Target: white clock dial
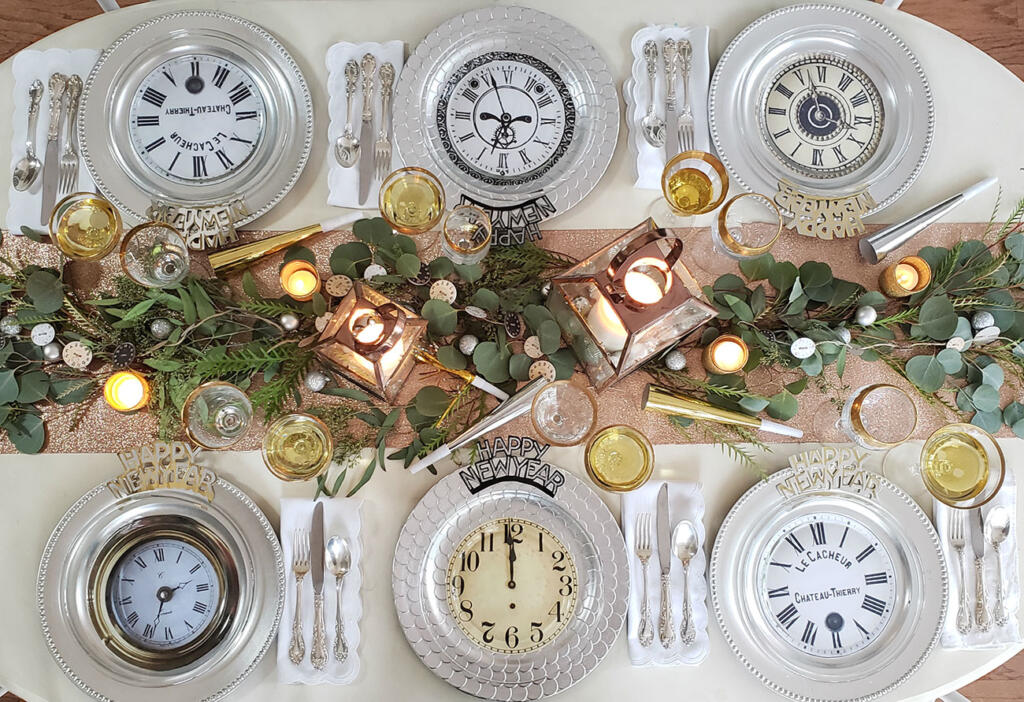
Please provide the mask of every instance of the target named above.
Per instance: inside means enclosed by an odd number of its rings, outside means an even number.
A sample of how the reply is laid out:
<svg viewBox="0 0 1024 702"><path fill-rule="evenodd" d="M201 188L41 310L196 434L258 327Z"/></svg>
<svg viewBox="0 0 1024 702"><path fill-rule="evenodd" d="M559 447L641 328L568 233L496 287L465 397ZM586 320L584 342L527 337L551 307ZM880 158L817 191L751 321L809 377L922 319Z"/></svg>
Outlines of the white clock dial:
<svg viewBox="0 0 1024 702"><path fill-rule="evenodd" d="M576 116L574 103L563 81L550 67L535 58L521 54L495 52L474 59L463 66L448 82L439 101L437 119L445 151L458 168L488 184L522 183L536 179L548 171L564 154L573 136Z"/></svg>
<svg viewBox="0 0 1024 702"><path fill-rule="evenodd" d="M113 620L131 643L147 650L163 651L185 646L203 634L216 615L221 594L217 570L204 552L187 542L172 538L158 538L138 544L122 556L111 572L108 588L108 603Z"/></svg>
<svg viewBox="0 0 1024 702"><path fill-rule="evenodd" d="M896 596L896 583L892 559L880 542L869 529L856 520L834 513L819 513L799 517L786 524L768 548L760 566L763 585L760 593L773 629L785 641L795 649L818 657L837 658L861 650L876 640L890 621Z"/></svg>
<svg viewBox="0 0 1024 702"><path fill-rule="evenodd" d="M206 54L180 55L159 65L143 79L131 100L129 122L131 144L141 161L159 176L178 183L205 183L220 180L241 168L256 151L263 137L267 118L266 104L258 86L243 68L226 59Z"/></svg>
<svg viewBox="0 0 1024 702"><path fill-rule="evenodd" d="M796 172L815 178L832 178L844 176L863 166L878 148L884 123L884 112L878 90L867 74L848 61L831 55L814 55L795 61L779 72L765 94L760 117L764 139L779 160Z"/></svg>

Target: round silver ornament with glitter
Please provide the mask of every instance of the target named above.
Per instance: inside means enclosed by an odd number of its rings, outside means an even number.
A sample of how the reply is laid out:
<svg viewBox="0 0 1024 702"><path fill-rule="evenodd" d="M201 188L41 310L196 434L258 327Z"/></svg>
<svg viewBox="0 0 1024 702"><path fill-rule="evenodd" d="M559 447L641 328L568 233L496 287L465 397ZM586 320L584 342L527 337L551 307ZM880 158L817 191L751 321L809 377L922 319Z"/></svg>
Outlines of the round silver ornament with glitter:
<svg viewBox="0 0 1024 702"><path fill-rule="evenodd" d="M804 360L814 355L816 348L815 342L811 339L807 337L800 337L793 342L790 347L790 353L795 359Z"/></svg>
<svg viewBox="0 0 1024 702"><path fill-rule="evenodd" d="M85 370L89 365L93 358L93 352L84 343L77 341L73 341L65 345L62 351L62 357L64 361L68 366L77 370Z"/></svg>
<svg viewBox="0 0 1024 702"><path fill-rule="evenodd" d="M870 326L877 320L878 314L877 310L873 307L869 305L865 305L857 308L854 319L855 319L856 323L862 326Z"/></svg>
<svg viewBox="0 0 1024 702"><path fill-rule="evenodd" d="M431 286L429 292L430 299L441 300L449 304L453 304L457 297L457 289L455 285L452 281L442 279L434 282Z"/></svg>
<svg viewBox="0 0 1024 702"><path fill-rule="evenodd" d="M19 334L21 330L21 325L16 315L9 314L0 319L0 331L6 336L15 336Z"/></svg>
<svg viewBox="0 0 1024 702"><path fill-rule="evenodd" d="M158 340L163 340L168 338L171 334L173 330L173 325L171 321L165 318L155 318L150 322L149 329L151 335Z"/></svg>
<svg viewBox="0 0 1024 702"><path fill-rule="evenodd" d="M367 266L364 272L363 276L365 280L369 281L376 277L386 275L387 271L382 265L374 263Z"/></svg>
<svg viewBox="0 0 1024 702"><path fill-rule="evenodd" d="M330 378L325 373L315 370L308 373L305 378L305 384L307 388L313 392L320 392L325 388Z"/></svg>
<svg viewBox="0 0 1024 702"><path fill-rule="evenodd" d="M478 338L471 334L465 334L458 340L458 347L460 352L467 356L472 355L479 342Z"/></svg>
<svg viewBox="0 0 1024 702"><path fill-rule="evenodd" d="M38 346L43 347L54 341L56 335L56 331L53 325L49 323L38 323L32 329L31 334L31 338L34 344Z"/></svg>
<svg viewBox="0 0 1024 702"><path fill-rule="evenodd" d="M995 326L995 320L993 314L989 311L985 310L981 310L974 313L971 319L971 326L976 331Z"/></svg>
<svg viewBox="0 0 1024 702"><path fill-rule="evenodd" d="M298 316L292 313L284 313L279 317L279 321L283 329L287 331L295 331L299 326L300 322Z"/></svg>
<svg viewBox="0 0 1024 702"><path fill-rule="evenodd" d="M54 362L60 360L62 356L62 348L60 344L56 342L51 342L42 347L43 355L46 361Z"/></svg>
<svg viewBox="0 0 1024 702"><path fill-rule="evenodd" d="M669 352L664 359L665 366L672 371L680 371L686 368L687 362L685 354L677 349Z"/></svg>
<svg viewBox="0 0 1024 702"><path fill-rule="evenodd" d="M580 315L584 316L588 315L592 306L589 298L585 296L581 295L573 298L572 304L576 309Z"/></svg>

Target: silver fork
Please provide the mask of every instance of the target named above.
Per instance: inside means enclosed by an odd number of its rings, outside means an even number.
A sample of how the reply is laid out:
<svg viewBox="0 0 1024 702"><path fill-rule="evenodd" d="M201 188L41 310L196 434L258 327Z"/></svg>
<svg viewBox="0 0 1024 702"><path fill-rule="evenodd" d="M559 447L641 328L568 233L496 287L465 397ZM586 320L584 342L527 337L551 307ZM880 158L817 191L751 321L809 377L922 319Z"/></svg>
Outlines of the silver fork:
<svg viewBox="0 0 1024 702"><path fill-rule="evenodd" d="M293 537L293 547L292 570L295 576L296 584L295 611L289 648L289 659L295 665L299 665L303 660L305 653L301 601L301 585L303 579L310 569L310 553L309 536L305 529L295 529Z"/></svg>
<svg viewBox="0 0 1024 702"><path fill-rule="evenodd" d="M642 589L641 612L640 621L638 627L638 639L641 645L645 647L650 646L653 641L653 627L648 594L648 565L652 554L651 545L651 513L642 512L637 514L634 540L636 553L641 565L643 585Z"/></svg>
<svg viewBox="0 0 1024 702"><path fill-rule="evenodd" d="M67 79L66 92L68 97L67 106L66 132L62 154L60 159L58 191L63 195L74 192L77 186L79 166L79 156L75 147L74 142L79 105L79 101L83 85L81 77L77 75L72 75Z"/></svg>
<svg viewBox="0 0 1024 702"><path fill-rule="evenodd" d="M389 62L385 62L379 70L381 85L381 108L380 127L378 133L378 138L374 146L376 179L383 181L390 172L392 146L389 136L389 107L395 74L394 66Z"/></svg>
<svg viewBox="0 0 1024 702"><path fill-rule="evenodd" d="M692 64L692 45L688 40L682 39L677 44L677 60L679 65L683 88L683 103L678 120L678 125L680 146L682 151L694 150L694 120L690 103L689 86L689 80Z"/></svg>
<svg viewBox="0 0 1024 702"><path fill-rule="evenodd" d="M960 576L960 582L959 603L956 622L958 632L962 635L968 634L971 627L971 617L969 607L966 578L966 569L964 557L964 550L966 545L965 522L965 516L961 510L954 509L949 512L948 523L949 538L952 546L956 552Z"/></svg>

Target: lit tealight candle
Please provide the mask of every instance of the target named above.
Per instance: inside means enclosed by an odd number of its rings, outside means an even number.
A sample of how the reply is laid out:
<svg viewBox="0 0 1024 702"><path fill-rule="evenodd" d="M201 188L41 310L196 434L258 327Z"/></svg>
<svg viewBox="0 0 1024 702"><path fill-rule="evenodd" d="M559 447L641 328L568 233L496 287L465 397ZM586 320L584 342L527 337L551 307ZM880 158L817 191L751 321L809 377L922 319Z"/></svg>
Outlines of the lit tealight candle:
<svg viewBox="0 0 1024 702"><path fill-rule="evenodd" d="M626 294L633 300L638 303L647 305L656 303L662 299L668 291L671 284L671 275L668 271L668 264L660 259L647 257L638 260L632 264L623 277L623 284Z"/></svg>
<svg viewBox="0 0 1024 702"><path fill-rule="evenodd" d="M703 364L708 372L718 374L725 374L734 373L742 369L746 364L749 357L749 351L745 342L737 336L727 334L715 338L705 349L702 356Z"/></svg>
<svg viewBox="0 0 1024 702"><path fill-rule="evenodd" d="M140 409L148 404L150 397L150 390L148 382L142 375L133 371L124 370L116 372L108 378L104 386L104 397L107 403L114 409L121 412L130 412Z"/></svg>
<svg viewBox="0 0 1024 702"><path fill-rule="evenodd" d="M384 331L384 325L379 314L374 310L363 310L353 315L350 324L350 328L355 338L359 343L366 344L372 344L379 341L383 335Z"/></svg>
<svg viewBox="0 0 1024 702"><path fill-rule="evenodd" d="M281 268L280 279L282 287L289 296L298 301L308 301L321 288L321 281L316 268L308 261L296 259L287 263Z"/></svg>
<svg viewBox="0 0 1024 702"><path fill-rule="evenodd" d="M908 290L912 290L916 287L919 280L919 276L916 270L911 266L907 264L897 264L894 274L896 282L902 287Z"/></svg>
<svg viewBox="0 0 1024 702"><path fill-rule="evenodd" d="M909 256L885 268L879 278L879 286L884 294L893 298L905 297L925 289L931 281L931 268L925 260L915 256Z"/></svg>

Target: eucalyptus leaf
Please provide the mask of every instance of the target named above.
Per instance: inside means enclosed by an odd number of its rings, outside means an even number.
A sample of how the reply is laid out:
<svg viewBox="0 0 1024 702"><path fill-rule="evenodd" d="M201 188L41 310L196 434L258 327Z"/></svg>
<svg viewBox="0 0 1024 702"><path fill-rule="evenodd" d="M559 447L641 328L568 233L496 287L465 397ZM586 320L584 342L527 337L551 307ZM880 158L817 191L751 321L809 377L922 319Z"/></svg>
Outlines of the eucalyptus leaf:
<svg viewBox="0 0 1024 702"><path fill-rule="evenodd" d="M417 432L426 426L430 425L434 422L433 418L425 416L417 410L414 404L410 404L405 409L406 417L410 424Z"/></svg>
<svg viewBox="0 0 1024 702"><path fill-rule="evenodd" d="M857 299L857 306L869 306L873 307L880 312L884 309L888 301L886 297L881 293L877 291L867 291Z"/></svg>
<svg viewBox="0 0 1024 702"><path fill-rule="evenodd" d="M768 279L773 288L781 295L793 285L797 278L799 273L795 265L787 261L775 263L769 274Z"/></svg>
<svg viewBox="0 0 1024 702"><path fill-rule="evenodd" d="M401 252L408 254L417 254L417 248L416 241L407 235L401 234L397 234L393 237L394 243Z"/></svg>
<svg viewBox="0 0 1024 702"><path fill-rule="evenodd" d="M46 440L46 432L44 423L41 417L33 413L23 412L9 419L5 426L9 438L19 452L27 454L35 454L41 450Z"/></svg>
<svg viewBox="0 0 1024 702"><path fill-rule="evenodd" d="M800 368L809 376L817 376L821 374L823 369L823 360L820 352L816 351L813 355L801 361Z"/></svg>
<svg viewBox="0 0 1024 702"><path fill-rule="evenodd" d="M529 380L529 370L534 360L524 353L517 353L512 355L509 361L509 372L512 378L518 381L525 381Z"/></svg>
<svg viewBox="0 0 1024 702"><path fill-rule="evenodd" d="M749 396L747 396L740 399L739 404L747 413L755 414L763 410L768 406L769 402L768 398Z"/></svg>
<svg viewBox="0 0 1024 702"><path fill-rule="evenodd" d="M176 291L182 303L182 313L186 324L191 325L197 321L197 315L196 308L191 296L183 286Z"/></svg>
<svg viewBox="0 0 1024 702"><path fill-rule="evenodd" d="M978 411L971 419L971 424L979 427L990 434L994 434L998 432L1002 425L1002 413L997 410L989 412Z"/></svg>
<svg viewBox="0 0 1024 702"><path fill-rule="evenodd" d="M1024 233L1017 232L1008 235L1004 241L1004 246L1007 252L1015 260L1024 262Z"/></svg>
<svg viewBox="0 0 1024 702"><path fill-rule="evenodd" d="M763 285L758 285L751 294L750 302L749 303L755 319L759 317L763 314L766 308L766 292Z"/></svg>
<svg viewBox="0 0 1024 702"><path fill-rule="evenodd" d="M438 417L445 412L451 401L449 394L439 387L435 386L426 386L418 391L415 397L415 406L418 412L427 417Z"/></svg>
<svg viewBox="0 0 1024 702"><path fill-rule="evenodd" d="M799 266L799 277L804 288L818 288L829 285L833 282L834 277L831 269L827 264L813 261L808 261Z"/></svg>
<svg viewBox="0 0 1024 702"><path fill-rule="evenodd" d="M930 246L926 246L921 249L917 255L925 260L929 265L933 271L938 270L948 254L949 250L945 248Z"/></svg>
<svg viewBox="0 0 1024 702"><path fill-rule="evenodd" d="M839 378L842 378L844 374L848 355L849 346L843 346L841 348L835 362L836 373Z"/></svg>
<svg viewBox="0 0 1024 702"><path fill-rule="evenodd" d="M492 341L486 341L478 344L473 354L473 362L482 376L490 382L495 384L504 382L509 379L509 364L508 359L504 357L496 343Z"/></svg>
<svg viewBox="0 0 1024 702"><path fill-rule="evenodd" d="M172 372L178 370L183 366L182 362L171 359L166 359L150 358L143 361L144 364L158 371L167 372Z"/></svg>
<svg viewBox="0 0 1024 702"><path fill-rule="evenodd" d="M739 268L746 278L751 281L763 280L768 278L770 273L776 262L772 254L768 253L756 257L747 259L742 259L739 263Z"/></svg>
<svg viewBox="0 0 1024 702"><path fill-rule="evenodd" d="M483 273L481 266L478 264L454 264L454 268L457 275L463 280L468 283L473 283L477 281L482 277Z"/></svg>
<svg viewBox="0 0 1024 702"><path fill-rule="evenodd" d="M964 340L965 344L962 350L966 350L971 347L973 338L972 326L971 325L970 320L960 315L957 319L957 324L953 336Z"/></svg>
<svg viewBox="0 0 1024 702"><path fill-rule="evenodd" d="M339 245L332 252L330 258L330 266L333 273L345 275L353 278L361 277L366 268L372 262L372 253L368 246L360 240Z"/></svg>
<svg viewBox="0 0 1024 702"><path fill-rule="evenodd" d="M546 321L555 319L547 307L540 305L527 305L523 311L523 317L530 329L536 333L539 329L541 324Z"/></svg>
<svg viewBox="0 0 1024 702"><path fill-rule="evenodd" d="M787 421L796 415L799 409L799 404L797 398L787 390L783 391L769 398L769 402L765 410L770 417L781 421Z"/></svg>
<svg viewBox="0 0 1024 702"><path fill-rule="evenodd" d="M571 378L575 370L576 364L576 357L570 349L566 348L562 348L557 351L548 355L548 361L555 367L556 373L556 380L563 380Z"/></svg>
<svg viewBox="0 0 1024 702"><path fill-rule="evenodd" d="M421 263L420 259L413 253L403 253L397 260L395 265L398 275L407 278L413 278L419 274Z"/></svg>
<svg viewBox="0 0 1024 702"><path fill-rule="evenodd" d="M952 337L957 327L957 317L955 309L947 296L939 295L928 298L922 305L918 317L919 324L923 332L932 339L941 340L946 340Z"/></svg>
<svg viewBox="0 0 1024 702"><path fill-rule="evenodd" d="M446 257L439 257L429 263L429 268L431 277L437 279L445 278L454 272L454 265L451 260Z"/></svg>
<svg viewBox="0 0 1024 702"><path fill-rule="evenodd" d="M936 354L936 358L946 373L951 375L960 371L963 366L963 362L961 353L954 349L947 348L940 351Z"/></svg>
<svg viewBox="0 0 1024 702"><path fill-rule="evenodd" d="M121 321L124 322L128 322L142 317L157 301L156 299L146 299L133 306L124 316Z"/></svg>
<svg viewBox="0 0 1024 702"><path fill-rule="evenodd" d="M966 413L973 412L977 409L974 405L972 395L977 386L969 386L960 389L956 394L955 403L959 410Z"/></svg>
<svg viewBox="0 0 1024 702"><path fill-rule="evenodd" d="M294 245L285 250L282 260L282 266L287 263L294 260L302 260L310 263L316 266L316 257L313 251L300 245Z"/></svg>
<svg viewBox="0 0 1024 702"><path fill-rule="evenodd" d="M429 299L422 308L422 316L428 320L428 332L438 336L446 336L455 332L458 322L458 315L456 310L448 303L443 300Z"/></svg>
<svg viewBox="0 0 1024 702"><path fill-rule="evenodd" d="M1024 439L1024 419L1016 422L1010 427L1012 432L1019 438Z"/></svg>
<svg viewBox="0 0 1024 702"><path fill-rule="evenodd" d="M1000 399L998 390L989 385L981 385L973 392L972 399L974 405L979 411L986 412L990 412L998 409Z"/></svg>
<svg viewBox="0 0 1024 702"><path fill-rule="evenodd" d="M46 232L23 225L20 229L21 233L27 238L37 243L43 243L47 242L49 236Z"/></svg>
<svg viewBox="0 0 1024 702"><path fill-rule="evenodd" d="M36 310L44 315L55 312L61 308L63 303L63 287L58 277L48 271L36 270L27 277L25 285L26 294L30 297Z"/></svg>
<svg viewBox="0 0 1024 702"><path fill-rule="evenodd" d="M740 321L749 323L753 322L754 314L749 304L745 301L733 295L728 294L723 296L732 311Z"/></svg>
<svg viewBox="0 0 1024 702"><path fill-rule="evenodd" d="M984 298L992 303L992 306L979 308L991 312L995 321L995 325L1001 330L1007 330L1014 326L1016 319L1016 312L1015 314L1016 303L1011 292L1001 289L999 290L991 290L984 295Z"/></svg>
<svg viewBox="0 0 1024 702"><path fill-rule="evenodd" d="M4 370L0 372L0 404L6 405L16 400L19 392L17 381L14 370Z"/></svg>
<svg viewBox="0 0 1024 702"><path fill-rule="evenodd" d="M1006 406L1003 410L1003 422L1007 425L1011 427L1024 419L1024 404L1018 401L1013 401Z"/></svg>
<svg viewBox="0 0 1024 702"><path fill-rule="evenodd" d="M494 312L498 309L500 302L499 296L494 292L485 288L480 288L475 292L471 298L471 303L490 312Z"/></svg>
<svg viewBox="0 0 1024 702"><path fill-rule="evenodd" d="M465 356L453 345L446 345L438 348L437 353L438 360L447 368L455 370L464 370L467 366L468 362Z"/></svg>
<svg viewBox="0 0 1024 702"><path fill-rule="evenodd" d="M944 385L946 374L941 364L934 356L925 354L916 356L908 360L905 369L908 379L924 392L931 393L938 391Z"/></svg>
<svg viewBox="0 0 1024 702"><path fill-rule="evenodd" d="M561 344L561 331L557 323L553 320L546 320L540 324L538 331L538 339L540 343L541 351L546 355L558 350Z"/></svg>
<svg viewBox="0 0 1024 702"><path fill-rule="evenodd" d="M795 381L784 386L792 395L797 395L805 389L809 381L809 377L803 377Z"/></svg>
<svg viewBox="0 0 1024 702"><path fill-rule="evenodd" d="M717 278L713 285L714 292L731 291L741 291L746 289L745 283L740 277L733 274L726 274Z"/></svg>

